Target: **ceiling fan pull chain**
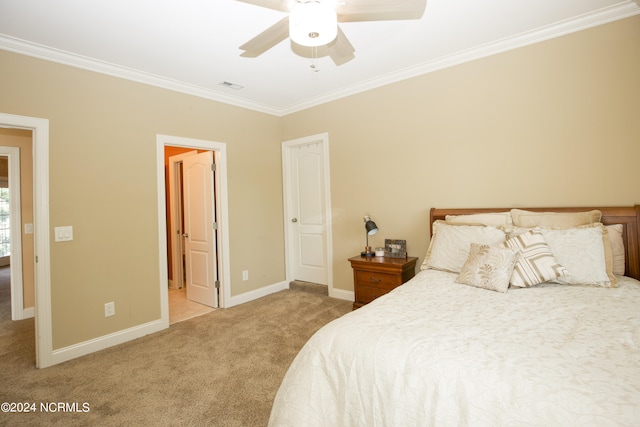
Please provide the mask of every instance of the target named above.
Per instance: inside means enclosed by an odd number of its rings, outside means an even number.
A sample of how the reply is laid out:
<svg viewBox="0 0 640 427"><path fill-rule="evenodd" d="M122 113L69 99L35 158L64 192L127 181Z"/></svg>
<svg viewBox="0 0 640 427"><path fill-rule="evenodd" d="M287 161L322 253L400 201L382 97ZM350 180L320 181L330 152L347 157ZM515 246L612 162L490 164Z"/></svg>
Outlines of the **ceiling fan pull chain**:
<svg viewBox="0 0 640 427"><path fill-rule="evenodd" d="M317 47L313 46L315 47L310 48L312 49L312 55L310 68L315 72L319 72L320 71L318 66L317 59Z"/></svg>

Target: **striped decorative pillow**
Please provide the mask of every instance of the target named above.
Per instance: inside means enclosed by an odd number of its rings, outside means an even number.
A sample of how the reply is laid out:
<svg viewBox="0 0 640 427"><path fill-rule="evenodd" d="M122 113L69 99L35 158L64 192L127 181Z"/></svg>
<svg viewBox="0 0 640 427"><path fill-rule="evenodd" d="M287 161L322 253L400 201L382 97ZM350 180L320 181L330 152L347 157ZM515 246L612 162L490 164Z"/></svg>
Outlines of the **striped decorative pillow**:
<svg viewBox="0 0 640 427"><path fill-rule="evenodd" d="M567 274L567 270L557 262L543 236L540 232L533 230L529 231L509 239L501 245L505 247L515 248L520 250L521 255L516 262L510 282L510 286L521 287L530 287L548 281Z"/></svg>

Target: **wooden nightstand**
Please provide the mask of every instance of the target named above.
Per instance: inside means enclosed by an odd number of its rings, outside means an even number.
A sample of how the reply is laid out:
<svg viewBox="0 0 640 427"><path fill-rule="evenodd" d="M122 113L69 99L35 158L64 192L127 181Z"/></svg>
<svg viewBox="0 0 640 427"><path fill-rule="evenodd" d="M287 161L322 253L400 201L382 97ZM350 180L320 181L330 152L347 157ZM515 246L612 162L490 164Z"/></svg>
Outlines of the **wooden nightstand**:
<svg viewBox="0 0 640 427"><path fill-rule="evenodd" d="M397 258L375 257L356 256L349 259L354 273L354 283L355 301L353 305L353 309L358 308L372 301L376 298L387 293L415 276L415 268L418 257Z"/></svg>

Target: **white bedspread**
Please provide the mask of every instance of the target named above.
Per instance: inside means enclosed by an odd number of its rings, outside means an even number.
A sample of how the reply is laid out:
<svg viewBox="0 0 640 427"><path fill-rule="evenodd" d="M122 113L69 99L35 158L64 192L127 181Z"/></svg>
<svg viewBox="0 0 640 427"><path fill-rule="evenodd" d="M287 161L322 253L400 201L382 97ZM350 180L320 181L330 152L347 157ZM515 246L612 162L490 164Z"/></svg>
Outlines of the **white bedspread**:
<svg viewBox="0 0 640 427"><path fill-rule="evenodd" d="M275 399L269 426L311 427L316 426L601 426L640 426L640 283L630 278L620 278L620 287L611 289L562 285L543 285L500 293L453 283L456 275L431 270L421 272L412 280L389 294L328 324L314 335L299 353L286 375Z"/></svg>

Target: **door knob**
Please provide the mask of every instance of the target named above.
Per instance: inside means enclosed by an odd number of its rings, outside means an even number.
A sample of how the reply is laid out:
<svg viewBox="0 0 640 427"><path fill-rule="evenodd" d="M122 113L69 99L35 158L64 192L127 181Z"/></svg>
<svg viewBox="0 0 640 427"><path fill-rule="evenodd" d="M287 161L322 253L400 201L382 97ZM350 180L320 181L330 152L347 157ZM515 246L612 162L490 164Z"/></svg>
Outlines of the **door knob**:
<svg viewBox="0 0 640 427"><path fill-rule="evenodd" d="M188 238L189 237L188 233L184 233L183 236L184 238Z"/></svg>
<svg viewBox="0 0 640 427"><path fill-rule="evenodd" d="M298 221L297 218L293 218L291 221L294 223L296 223Z"/></svg>

